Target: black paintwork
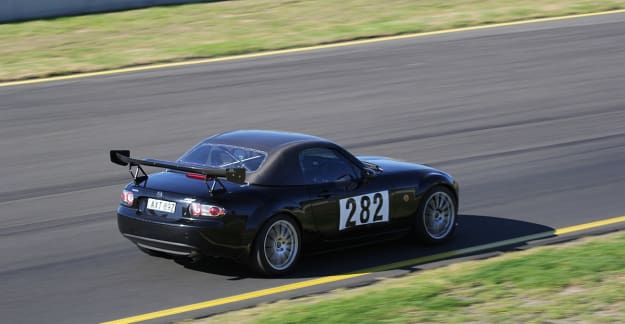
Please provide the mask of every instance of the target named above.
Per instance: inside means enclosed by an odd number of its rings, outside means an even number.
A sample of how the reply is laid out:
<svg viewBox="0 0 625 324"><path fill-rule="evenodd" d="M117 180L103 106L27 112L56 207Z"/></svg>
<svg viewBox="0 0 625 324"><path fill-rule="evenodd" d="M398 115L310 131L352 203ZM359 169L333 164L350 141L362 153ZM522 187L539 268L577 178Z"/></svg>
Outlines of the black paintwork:
<svg viewBox="0 0 625 324"><path fill-rule="evenodd" d="M205 181L190 178L184 173L169 170L152 174L143 181L128 184L126 189L134 192L135 202L133 207L120 206L118 210L118 223L121 233L137 244L181 255L201 254L245 260L250 254L255 236L264 223L272 217L282 214L292 217L300 227L303 237L303 249L308 250L321 250L372 239L381 236L411 231L420 198L431 188L438 185L447 186L457 196L458 186L451 176L444 172L427 166L402 162L382 157L356 157L338 145L322 138L300 134L269 131L233 131L209 137L205 142L247 147L268 152L267 158L257 171L246 174L246 184L242 185L223 180L223 186L211 191ZM297 155L303 150L318 147L331 149L338 152L358 169L360 174L353 179L317 184L305 184ZM389 190L390 215L389 222L363 225L339 231L339 199L375 192ZM226 215L215 217L192 217L187 209L192 200L198 202L220 206L227 210ZM172 214L154 212L145 208L147 197L176 202L176 211ZM376 164L379 169L362 161Z"/></svg>

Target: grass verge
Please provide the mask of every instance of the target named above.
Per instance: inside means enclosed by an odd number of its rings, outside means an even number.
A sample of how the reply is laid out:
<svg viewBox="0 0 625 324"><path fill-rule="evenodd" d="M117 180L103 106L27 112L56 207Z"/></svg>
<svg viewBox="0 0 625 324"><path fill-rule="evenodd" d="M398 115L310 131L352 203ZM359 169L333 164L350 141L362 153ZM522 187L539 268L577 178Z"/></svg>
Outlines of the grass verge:
<svg viewBox="0 0 625 324"><path fill-rule="evenodd" d="M435 0L390 0L386 1L348 0L339 1L331 0L249 0L245 1L227 1L151 8L121 12L6 24L0 24L0 81L21 79L109 69L126 66L246 53L296 47L378 36L429 31L493 23L612 10L625 8L625 0L592 1L588 0L521 1L511 0L492 0L488 1L468 0L445 1Z"/></svg>
<svg viewBox="0 0 625 324"><path fill-rule="evenodd" d="M338 290L328 294L268 304L245 310L227 313L192 322L197 324L205 323L407 323L437 322L454 323L476 322L533 323L622 322L625 315L625 234L621 233L589 238L562 245L536 248L528 251L512 253L488 260L461 263L396 279L388 279L367 287L348 290Z"/></svg>

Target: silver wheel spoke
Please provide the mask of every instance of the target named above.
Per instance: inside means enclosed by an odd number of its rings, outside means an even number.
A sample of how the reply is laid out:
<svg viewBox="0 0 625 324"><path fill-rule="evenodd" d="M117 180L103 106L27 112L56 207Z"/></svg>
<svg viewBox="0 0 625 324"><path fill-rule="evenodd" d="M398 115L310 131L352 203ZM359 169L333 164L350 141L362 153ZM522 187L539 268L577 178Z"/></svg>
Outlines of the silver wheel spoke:
<svg viewBox="0 0 625 324"><path fill-rule="evenodd" d="M449 202L446 200L442 200L442 202L440 208L440 209L444 210L448 208L449 206Z"/></svg>
<svg viewBox="0 0 625 324"><path fill-rule="evenodd" d="M278 235L275 228L272 228L269 234L270 237L272 242L276 240L277 239L277 235Z"/></svg>
<svg viewBox="0 0 625 324"><path fill-rule="evenodd" d="M281 258L280 254L273 254L271 258L273 262L272 263L276 264L280 263L280 258Z"/></svg>
<svg viewBox="0 0 625 324"><path fill-rule="evenodd" d="M290 235L289 230L286 226L282 226L281 229L281 235L282 237L286 237Z"/></svg>

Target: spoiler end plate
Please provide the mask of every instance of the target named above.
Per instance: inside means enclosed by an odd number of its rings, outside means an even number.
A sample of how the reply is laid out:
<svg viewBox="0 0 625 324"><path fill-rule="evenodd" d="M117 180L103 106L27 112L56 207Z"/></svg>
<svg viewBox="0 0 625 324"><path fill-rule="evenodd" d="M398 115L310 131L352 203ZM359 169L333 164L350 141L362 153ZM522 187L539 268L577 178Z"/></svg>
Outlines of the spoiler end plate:
<svg viewBox="0 0 625 324"><path fill-rule="evenodd" d="M120 165L124 166L128 165L128 159L130 156L130 151L128 150L111 150L110 153L110 158L111 162Z"/></svg>

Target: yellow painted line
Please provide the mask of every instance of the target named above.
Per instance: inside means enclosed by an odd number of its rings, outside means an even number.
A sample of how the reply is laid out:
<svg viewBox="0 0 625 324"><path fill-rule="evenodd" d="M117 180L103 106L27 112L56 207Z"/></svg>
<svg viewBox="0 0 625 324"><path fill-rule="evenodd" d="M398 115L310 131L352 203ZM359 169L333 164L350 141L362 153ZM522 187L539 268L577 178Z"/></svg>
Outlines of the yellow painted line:
<svg viewBox="0 0 625 324"><path fill-rule="evenodd" d="M379 272L431 262L506 246L549 237L556 235L562 235L619 223L625 222L625 215L613 218L582 224L525 236L441 253L397 262L380 266L365 269L345 274L328 276L251 292L207 301L129 317L103 323L104 324L122 324L135 323L193 311L252 299L319 285L355 278Z"/></svg>
<svg viewBox="0 0 625 324"><path fill-rule="evenodd" d="M155 64L133 67L115 69L103 71L82 73L63 76L4 82L0 82L0 87L4 87L75 79L82 78L152 70L219 62L237 60L303 52L316 50L342 47L404 39L444 34L501 27L562 20L621 13L625 13L625 9L615 10L591 13L545 18L533 19L518 21L483 25L426 32L405 34L393 36L378 37L360 40L340 42L322 45L311 46L289 49L262 52L230 56L220 57L169 63Z"/></svg>
<svg viewBox="0 0 625 324"><path fill-rule="evenodd" d="M213 300L172 308L150 313L130 317L103 323L104 324L111 324L134 323L168 316L192 311L212 307L236 302L280 293L313 286L339 281L348 279L364 275L365 274L345 274L323 277L311 280L270 288Z"/></svg>
<svg viewBox="0 0 625 324"><path fill-rule="evenodd" d="M562 235L575 232L596 228L609 225L625 222L625 216L617 217L598 221L577 225L563 228L555 230L554 235Z"/></svg>

